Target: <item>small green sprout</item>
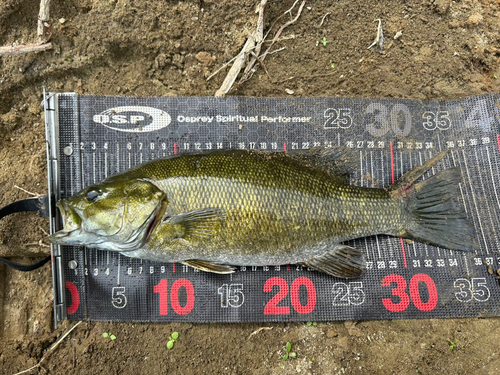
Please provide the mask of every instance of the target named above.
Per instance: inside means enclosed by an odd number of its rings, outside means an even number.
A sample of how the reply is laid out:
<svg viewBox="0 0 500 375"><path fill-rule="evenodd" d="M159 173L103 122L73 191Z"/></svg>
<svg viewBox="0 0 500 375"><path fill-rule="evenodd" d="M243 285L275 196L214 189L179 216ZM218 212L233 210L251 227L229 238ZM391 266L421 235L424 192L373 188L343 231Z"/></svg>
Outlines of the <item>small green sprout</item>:
<svg viewBox="0 0 500 375"><path fill-rule="evenodd" d="M109 336L110 340L114 341L112 340L116 340L116 336L114 334L110 334L110 333L105 332L101 335L105 338L108 338Z"/></svg>
<svg viewBox="0 0 500 375"><path fill-rule="evenodd" d="M322 41L321 41L324 47L325 45L325 48L327 44L327 40L326 37L323 37Z"/></svg>
<svg viewBox="0 0 500 375"><path fill-rule="evenodd" d="M305 324L307 324L307 326L312 326L316 327L318 325L317 322L313 322L309 321Z"/></svg>
<svg viewBox="0 0 500 375"><path fill-rule="evenodd" d="M498 78L496 74L492 77L495 79L497 79Z"/></svg>
<svg viewBox="0 0 500 375"><path fill-rule="evenodd" d="M174 344L177 340L179 336L179 333L177 332L173 332L171 336L169 337L169 341L167 343L167 349L171 350L174 346Z"/></svg>
<svg viewBox="0 0 500 375"><path fill-rule="evenodd" d="M450 345L450 347L449 345L450 350L454 350L457 347L458 343L458 339L454 340L456 341L449 341Z"/></svg>
<svg viewBox="0 0 500 375"><path fill-rule="evenodd" d="M290 342L287 342L285 347L286 351L286 353L283 357L284 362L290 358L296 358L296 356L297 356L295 352L291 352L292 349L291 344Z"/></svg>
<svg viewBox="0 0 500 375"><path fill-rule="evenodd" d="M330 65L332 69L335 69L335 64L331 59L330 61Z"/></svg>
<svg viewBox="0 0 500 375"><path fill-rule="evenodd" d="M320 46L319 45L319 40L317 40L316 43L316 47Z"/></svg>

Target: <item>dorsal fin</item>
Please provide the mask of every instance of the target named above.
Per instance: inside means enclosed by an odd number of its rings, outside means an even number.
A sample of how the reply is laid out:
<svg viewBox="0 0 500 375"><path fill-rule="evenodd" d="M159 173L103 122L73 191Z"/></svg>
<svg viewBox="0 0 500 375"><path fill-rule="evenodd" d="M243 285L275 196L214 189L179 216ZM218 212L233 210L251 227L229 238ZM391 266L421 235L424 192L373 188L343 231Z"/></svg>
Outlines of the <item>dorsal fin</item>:
<svg viewBox="0 0 500 375"><path fill-rule="evenodd" d="M305 150L291 150L286 153L291 157L297 159L312 167L322 169L331 175L340 178L343 182L347 181L352 172L358 168L359 164L359 156L356 151L348 147L339 146L331 147L325 147L320 146Z"/></svg>

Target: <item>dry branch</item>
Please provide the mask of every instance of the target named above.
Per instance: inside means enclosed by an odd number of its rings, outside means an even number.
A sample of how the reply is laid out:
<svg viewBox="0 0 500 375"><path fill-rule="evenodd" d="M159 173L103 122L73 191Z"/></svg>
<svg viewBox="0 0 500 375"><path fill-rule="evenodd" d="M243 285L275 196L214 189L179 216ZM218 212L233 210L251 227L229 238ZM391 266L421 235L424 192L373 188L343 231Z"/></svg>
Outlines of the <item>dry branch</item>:
<svg viewBox="0 0 500 375"><path fill-rule="evenodd" d="M52 25L50 22L49 12L50 0L41 0L38 20L37 33L39 39L38 43L15 46L8 46L0 47L0 56L8 56L27 53L30 52L42 52L53 48L52 43L49 42L52 34Z"/></svg>
<svg viewBox="0 0 500 375"><path fill-rule="evenodd" d="M273 46L279 38L283 30L287 27L296 22L299 17L307 0L302 0L295 17L292 16L292 11L300 0L296 0L290 9L289 9L272 24L270 31L273 27L275 22L288 13L293 18L280 27L269 46L263 54L260 54L262 46L266 38L263 34L264 16L264 10L267 0L261 0L258 9L259 16L255 32L249 35L244 46L238 55L234 58L234 62L223 83L219 90L215 94L216 97L223 97L232 87L245 62L248 62L239 82L240 84L251 77L256 70L259 63L263 67L267 75L267 70L264 65L263 61L270 51ZM225 66L229 64L229 62L220 68L207 79L211 78L221 70Z"/></svg>
<svg viewBox="0 0 500 375"><path fill-rule="evenodd" d="M43 361L49 357L57 347L75 328L83 322L81 321L65 331L49 348L38 363L30 368L22 371L15 374L13 375L18 375L30 372L35 369L38 368L43 368L41 365Z"/></svg>
<svg viewBox="0 0 500 375"><path fill-rule="evenodd" d="M232 66L219 90L215 93L215 97L223 97L230 90L249 55L256 47L256 43L262 43L263 32L263 28L264 10L267 0L261 0L259 7L259 16L256 30L254 34L249 36L243 48L237 56Z"/></svg>

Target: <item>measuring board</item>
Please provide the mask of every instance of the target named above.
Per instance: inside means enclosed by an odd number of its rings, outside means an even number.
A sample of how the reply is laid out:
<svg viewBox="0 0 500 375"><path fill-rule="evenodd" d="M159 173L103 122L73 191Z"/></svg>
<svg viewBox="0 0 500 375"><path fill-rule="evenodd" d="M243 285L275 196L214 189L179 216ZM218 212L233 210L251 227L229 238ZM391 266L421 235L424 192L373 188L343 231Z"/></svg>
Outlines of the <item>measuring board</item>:
<svg viewBox="0 0 500 375"><path fill-rule="evenodd" d="M424 178L451 167L459 166L462 172L459 200L476 229L480 249L474 253L453 251L382 235L349 241L348 245L364 250L367 260L367 272L362 278L346 280L337 278L295 265L259 267L239 267L236 273L229 275L204 273L180 264L158 263L125 257L117 253L67 246L52 246L54 297L56 320L162 321L218 322L307 321L490 316L500 316L499 257L500 202L498 188L500 181L500 95L493 94L454 101L418 101L394 99L333 98L256 98L172 97L150 98L83 96L72 93L50 93L44 100L48 147L49 194L56 200L70 196L85 187L141 163L166 156L199 150L228 149L258 149L272 151L284 151L323 146L343 146L355 149L359 155L359 166L352 176L352 182L360 186L381 188L392 184L404 173L445 149L449 149L447 156L427 173ZM60 229L56 213L52 212L51 231Z"/></svg>

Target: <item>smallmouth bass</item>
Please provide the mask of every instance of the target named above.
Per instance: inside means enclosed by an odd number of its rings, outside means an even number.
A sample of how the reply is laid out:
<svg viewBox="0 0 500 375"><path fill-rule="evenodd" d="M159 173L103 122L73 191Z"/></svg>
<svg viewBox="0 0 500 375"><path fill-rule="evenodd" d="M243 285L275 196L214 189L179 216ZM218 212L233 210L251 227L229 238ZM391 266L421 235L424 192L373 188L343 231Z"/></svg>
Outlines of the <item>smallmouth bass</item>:
<svg viewBox="0 0 500 375"><path fill-rule="evenodd" d="M295 152L274 152L250 150L221 150L177 155L149 162L88 187L73 196L58 203L64 226L62 230L51 235L50 240L57 244L77 245L119 252L126 256L164 262L179 262L208 272L233 273L238 265L255 266L293 264L302 264L337 277L358 277L365 271L365 258L361 251L341 243L348 240L378 234L397 236L450 249L467 251L475 249L475 231L456 198L461 177L459 168L445 170L423 181L416 182L423 174L445 156L445 151L403 175L395 184L383 189L357 187L346 183L348 168L357 164L351 149L334 147Z"/></svg>

